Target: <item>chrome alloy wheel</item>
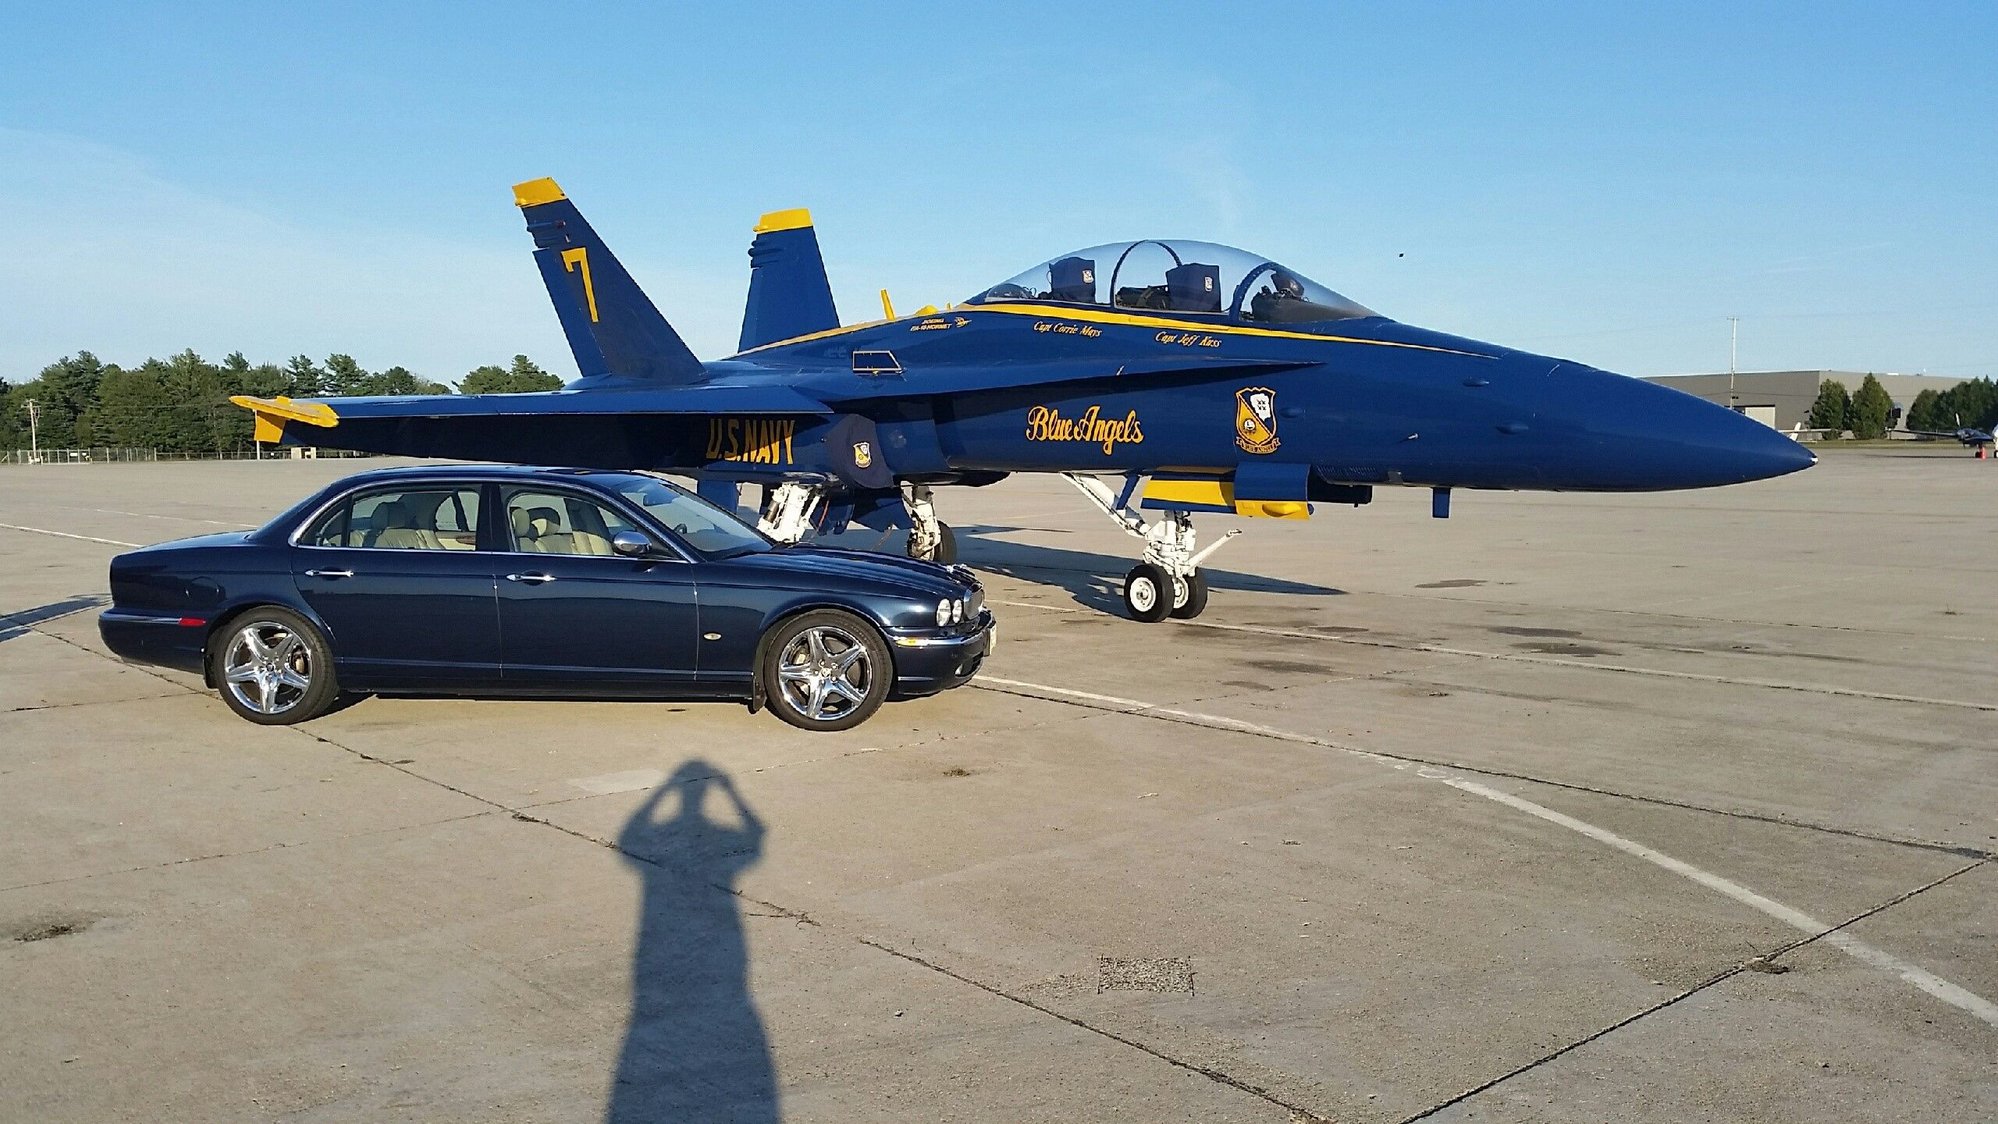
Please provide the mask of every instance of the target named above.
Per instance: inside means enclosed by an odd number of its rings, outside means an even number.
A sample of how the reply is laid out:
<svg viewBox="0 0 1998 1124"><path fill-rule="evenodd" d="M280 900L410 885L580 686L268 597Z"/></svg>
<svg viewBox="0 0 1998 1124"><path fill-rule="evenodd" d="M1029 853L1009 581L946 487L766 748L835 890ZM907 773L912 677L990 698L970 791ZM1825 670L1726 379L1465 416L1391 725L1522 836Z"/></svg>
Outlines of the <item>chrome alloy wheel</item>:
<svg viewBox="0 0 1998 1124"><path fill-rule="evenodd" d="M808 628L790 640L778 657L779 692L788 708L814 722L830 722L845 716L867 699L875 672L866 646L851 631L826 623Z"/></svg>
<svg viewBox="0 0 1998 1124"><path fill-rule="evenodd" d="M282 624L261 620L240 629L231 640L223 662L224 686L244 708L266 715L281 715L298 706L312 686L312 653L304 639Z"/></svg>

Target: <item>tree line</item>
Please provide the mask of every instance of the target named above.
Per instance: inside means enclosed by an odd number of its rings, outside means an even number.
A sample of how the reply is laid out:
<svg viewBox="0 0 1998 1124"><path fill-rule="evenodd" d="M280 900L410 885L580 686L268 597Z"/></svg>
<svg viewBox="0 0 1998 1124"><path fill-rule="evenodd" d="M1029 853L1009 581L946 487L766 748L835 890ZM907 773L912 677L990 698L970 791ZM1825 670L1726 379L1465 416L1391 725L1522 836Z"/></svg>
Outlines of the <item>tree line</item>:
<svg viewBox="0 0 1998 1124"><path fill-rule="evenodd" d="M133 368L103 363L87 350L49 364L33 379L13 385L0 378L0 449L27 448L30 443L29 400L37 404L39 445L44 448L109 446L151 448L170 453L202 455L244 451L252 446L253 416L227 401L233 395L308 397L332 396L450 394L453 387L421 377L399 365L371 373L346 354L329 355L323 364L301 354L285 364L252 364L238 351L218 363L209 363L191 349L165 359L149 358ZM511 393L560 389L563 381L521 354L506 366L480 365L457 382L457 393Z"/></svg>
<svg viewBox="0 0 1998 1124"><path fill-rule="evenodd" d="M1919 392L1907 409L1903 424L1906 429L1944 432L1970 425L1987 431L1998 422L1998 384L1986 376L1964 382L1941 392L1928 388ZM1893 403L1875 376L1867 373L1858 391L1850 394L1839 380L1825 380L1810 410L1807 423L1810 428L1839 432L1850 431L1855 439L1877 439L1885 436L1891 421Z"/></svg>

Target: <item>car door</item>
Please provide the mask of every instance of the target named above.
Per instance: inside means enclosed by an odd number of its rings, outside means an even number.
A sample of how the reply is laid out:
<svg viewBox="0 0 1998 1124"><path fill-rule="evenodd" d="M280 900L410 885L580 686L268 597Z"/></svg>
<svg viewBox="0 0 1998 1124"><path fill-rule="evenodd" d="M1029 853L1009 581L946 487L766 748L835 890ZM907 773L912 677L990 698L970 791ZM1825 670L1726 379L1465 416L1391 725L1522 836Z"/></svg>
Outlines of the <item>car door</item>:
<svg viewBox="0 0 1998 1124"><path fill-rule="evenodd" d="M342 685L366 688L446 686L499 682L500 641L495 554L477 549L482 492L479 484L446 481L372 488L343 498L308 525L292 547L293 580L305 602L326 626Z"/></svg>
<svg viewBox="0 0 1998 1124"><path fill-rule="evenodd" d="M503 675L509 688L596 693L671 693L692 685L696 672L699 626L694 564L675 551L670 557L634 558L614 554L608 541L617 531L635 529L616 503L583 491L537 484L503 486L499 528L505 553L499 556L499 602Z"/></svg>

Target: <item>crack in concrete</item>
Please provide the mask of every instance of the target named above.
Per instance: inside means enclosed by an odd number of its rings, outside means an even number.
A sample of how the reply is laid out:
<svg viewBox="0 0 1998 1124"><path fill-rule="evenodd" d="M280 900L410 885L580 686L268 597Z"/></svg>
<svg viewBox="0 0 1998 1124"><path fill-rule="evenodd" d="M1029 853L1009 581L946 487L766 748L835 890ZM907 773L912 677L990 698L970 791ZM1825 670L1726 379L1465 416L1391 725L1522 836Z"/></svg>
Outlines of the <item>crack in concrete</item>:
<svg viewBox="0 0 1998 1124"><path fill-rule="evenodd" d="M1138 1051L1171 1065L1248 1094L1294 1114L1292 1119L1314 1124L1331 1124L1330 1119L1302 1106L1286 1100L1268 1090L1215 1068L1180 1058L1135 1039L1089 1023L927 959L863 936L855 939L861 944L914 964L997 997Z"/></svg>
<svg viewBox="0 0 1998 1124"><path fill-rule="evenodd" d="M108 699L95 699L56 703L49 703L12 707L1 713L8 714L17 714L92 706L111 705L178 697L174 692L160 694Z"/></svg>
<svg viewBox="0 0 1998 1124"><path fill-rule="evenodd" d="M0 894L127 874L166 869L214 861L259 855L276 851L363 839L373 836L420 829L491 815L491 811L479 811L408 824L390 826L316 839L277 842L246 850L185 857L151 864L67 876L35 882L0 887Z"/></svg>
<svg viewBox="0 0 1998 1124"><path fill-rule="evenodd" d="M1945 840L1927 840L1902 837L1764 813L1721 808L1550 779L1530 774L1345 744L1314 736L1287 734L1279 739L1403 764L1452 769L1466 773L1505 778L1642 803L1841 836L1975 859L1998 859L1998 852ZM1145 704L1127 707L1089 704L975 680L969 686L989 692L1053 702L1103 713L1125 714L1217 730L1269 737L1274 735L1247 722L1224 724L1200 721L1195 716ZM1384 673L1383 679L1399 673Z"/></svg>
<svg viewBox="0 0 1998 1124"><path fill-rule="evenodd" d="M1990 859L1980 859L1884 901L1816 934L1809 934L1787 942L1770 952L1747 958L1695 985L1419 1112L1403 1118L1399 1124L1413 1124L1473 1098L1589 1044L1680 1003L1746 971L1762 971L1785 955L1831 936L1861 921L1874 916L1988 863Z"/></svg>

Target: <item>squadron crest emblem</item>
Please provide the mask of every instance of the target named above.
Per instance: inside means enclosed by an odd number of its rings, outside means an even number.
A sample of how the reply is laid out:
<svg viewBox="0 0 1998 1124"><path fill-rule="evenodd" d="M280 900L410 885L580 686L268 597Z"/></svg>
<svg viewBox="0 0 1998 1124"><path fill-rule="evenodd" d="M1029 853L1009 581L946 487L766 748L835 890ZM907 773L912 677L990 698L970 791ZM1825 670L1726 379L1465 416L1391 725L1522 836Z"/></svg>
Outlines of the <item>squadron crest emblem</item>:
<svg viewBox="0 0 1998 1124"><path fill-rule="evenodd" d="M1237 409L1236 442L1246 452L1257 454L1269 454L1279 447L1273 389L1265 387L1245 387L1236 392Z"/></svg>
<svg viewBox="0 0 1998 1124"><path fill-rule="evenodd" d="M856 443L852 446L853 458L856 467L864 470L871 466L872 461L871 442L862 441Z"/></svg>

